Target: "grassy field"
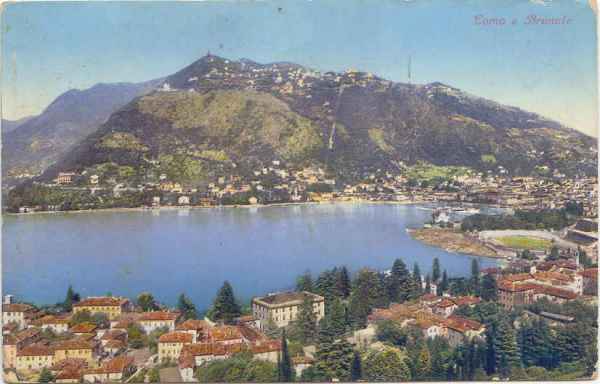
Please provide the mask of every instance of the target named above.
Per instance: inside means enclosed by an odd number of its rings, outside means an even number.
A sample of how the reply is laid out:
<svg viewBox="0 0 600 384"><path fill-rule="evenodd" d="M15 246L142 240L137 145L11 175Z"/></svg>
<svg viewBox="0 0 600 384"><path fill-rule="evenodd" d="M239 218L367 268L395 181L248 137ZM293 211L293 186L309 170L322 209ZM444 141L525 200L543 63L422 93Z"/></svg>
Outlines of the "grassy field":
<svg viewBox="0 0 600 384"><path fill-rule="evenodd" d="M542 250L550 249L552 246L552 242L549 240L538 238L523 236L505 236L497 239L499 242L508 247L521 249Z"/></svg>

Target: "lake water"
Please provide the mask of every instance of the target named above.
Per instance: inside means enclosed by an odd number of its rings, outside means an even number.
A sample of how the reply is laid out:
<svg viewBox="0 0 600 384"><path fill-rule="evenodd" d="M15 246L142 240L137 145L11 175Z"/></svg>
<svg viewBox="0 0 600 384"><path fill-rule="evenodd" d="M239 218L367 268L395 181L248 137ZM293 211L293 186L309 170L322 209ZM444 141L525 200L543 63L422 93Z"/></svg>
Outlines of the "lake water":
<svg viewBox="0 0 600 384"><path fill-rule="evenodd" d="M450 276L467 276L470 272L471 256L446 252L414 240L406 233L406 229L419 227L431 217L431 212L417 206L388 204L352 204L348 203L250 208L229 208L147 211L114 211L4 216L2 234L2 286L4 294L13 294L18 299L44 305L63 300L69 283L83 296L110 294L135 298L141 291L151 291L160 302L174 305L180 292L190 296L199 309L206 309L224 280L230 280L239 299L247 300L253 296L294 287L296 276L308 269L316 276L319 271L339 265L346 265L352 273L364 266L388 270L395 258L402 258L409 267L418 262L423 274L430 271L433 258L437 257ZM494 259L479 258L482 267L497 265Z"/></svg>

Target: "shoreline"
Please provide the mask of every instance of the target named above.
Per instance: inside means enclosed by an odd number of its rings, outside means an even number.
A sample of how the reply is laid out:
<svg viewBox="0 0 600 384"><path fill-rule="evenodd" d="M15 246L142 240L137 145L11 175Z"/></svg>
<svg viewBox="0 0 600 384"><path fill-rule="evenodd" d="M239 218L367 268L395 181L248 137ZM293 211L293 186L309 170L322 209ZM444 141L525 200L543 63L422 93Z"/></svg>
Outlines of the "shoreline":
<svg viewBox="0 0 600 384"><path fill-rule="evenodd" d="M149 207L130 207L104 208L81 210L57 211L38 211L22 213L8 212L2 212L2 215L13 216L26 216L42 214L69 214L113 212L154 212L167 211L190 210L203 210L240 208L244 209L259 208L284 207L291 206L308 206L330 204L379 204L402 205L417 205L429 202L423 200L409 201L374 201L361 199L359 200L342 200L299 202L292 202L268 204L251 204L229 205L201 206L171 206Z"/></svg>
<svg viewBox="0 0 600 384"><path fill-rule="evenodd" d="M413 239L427 245L442 249L447 252L465 254L471 256L483 257L498 260L506 260L506 257L498 254L487 247L468 238L461 233L446 229L437 229L429 228L413 229L407 228L406 231Z"/></svg>

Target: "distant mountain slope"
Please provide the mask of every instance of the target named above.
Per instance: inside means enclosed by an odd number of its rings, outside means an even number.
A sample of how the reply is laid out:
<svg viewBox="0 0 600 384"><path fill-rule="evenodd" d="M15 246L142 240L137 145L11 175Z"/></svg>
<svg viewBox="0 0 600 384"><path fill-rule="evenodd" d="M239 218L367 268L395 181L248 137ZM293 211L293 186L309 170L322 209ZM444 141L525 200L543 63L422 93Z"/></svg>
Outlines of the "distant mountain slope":
<svg viewBox="0 0 600 384"><path fill-rule="evenodd" d="M1 122L0 131L4 133L7 133L12 131L19 127L19 126L23 124L34 117L35 116L28 116L20 119L14 120L10 120L2 119Z"/></svg>
<svg viewBox="0 0 600 384"><path fill-rule="evenodd" d="M284 160L289 167L317 164L326 167L343 179L356 179L375 169L397 170L401 165L424 161L439 165L465 165L484 171L505 169L516 176L557 171L569 174L594 174L596 170L596 141L592 138L535 114L477 97L441 83L418 85L395 83L365 72L322 73L291 63L260 64L247 59L235 61L208 55L165 79L161 85L163 90L138 98L114 114L105 124L48 171L43 178L50 179L60 170L79 170L107 162L136 167L140 178L149 164L158 164L182 181L192 183L226 172L247 173L272 160Z"/></svg>
<svg viewBox="0 0 600 384"><path fill-rule="evenodd" d="M9 183L12 177L23 173L34 174L42 171L49 165L56 161L66 150L98 128L111 114L137 96L145 93L154 88L159 80L135 84L131 83L99 84L84 90L70 90L56 98L41 114L26 121L15 130L2 131L3 150L2 155L2 173L4 181Z"/></svg>

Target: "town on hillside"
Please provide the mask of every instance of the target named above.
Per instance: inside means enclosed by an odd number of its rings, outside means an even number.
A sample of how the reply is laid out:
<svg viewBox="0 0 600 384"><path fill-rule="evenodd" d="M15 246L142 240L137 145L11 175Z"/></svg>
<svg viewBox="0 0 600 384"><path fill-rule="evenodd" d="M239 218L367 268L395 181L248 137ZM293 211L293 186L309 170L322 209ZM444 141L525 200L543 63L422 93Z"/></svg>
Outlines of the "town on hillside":
<svg viewBox="0 0 600 384"><path fill-rule="evenodd" d="M350 273L345 266L326 270L314 278L309 271L298 277L295 291L269 293L242 304L236 299L232 285L226 281L218 292L210 309L201 314L190 299L182 293L175 308L157 302L151 293L144 292L134 299L116 296L82 297L69 286L64 302L42 306L16 301L12 295L5 295L2 309L4 378L6 382L28 382L87 383L110 382L136 383L155 382L266 382L494 380L498 379L535 380L589 378L596 372L598 266L581 251L564 252L556 247L539 257L523 257L495 268L480 269L478 260L473 258L470 277L449 276L436 257L431 270L423 274L416 263L411 270L401 259L396 259L389 270L379 271L366 268Z"/></svg>
<svg viewBox="0 0 600 384"><path fill-rule="evenodd" d="M594 218L598 215L598 182L595 176L568 177L558 172L542 176L519 177L510 175L500 166L494 171L480 172L464 167L450 167L421 163L409 166L402 163L397 173L380 169L363 172L358 182L344 181L324 168L316 166L288 168L284 160L277 160L248 172L216 174L210 181L199 183L184 183L164 172L159 159L146 159L147 165L142 175L133 167L107 163L77 172L60 172L53 181L30 181L31 185L11 188L4 207L8 212L23 213L42 211L60 211L114 208L206 207L230 205L256 205L315 202L381 201L407 203L453 203L465 208L480 204L516 210L542 210L559 209L570 203L580 204L583 216Z"/></svg>

